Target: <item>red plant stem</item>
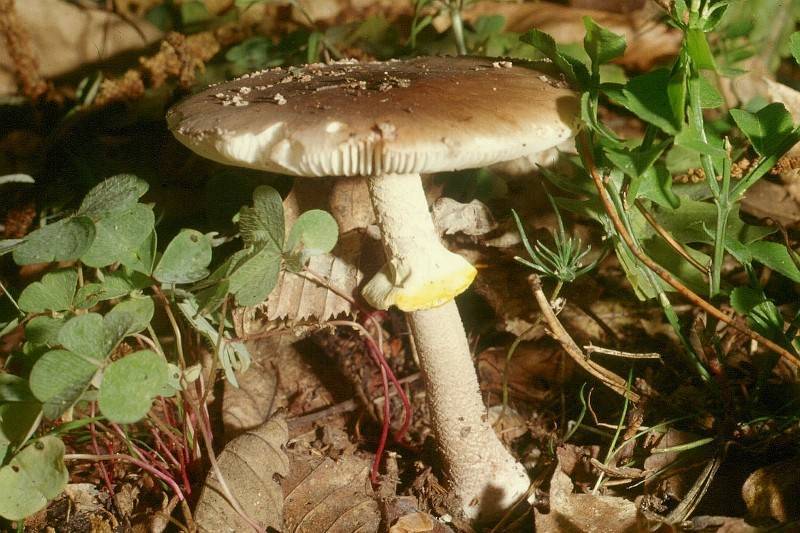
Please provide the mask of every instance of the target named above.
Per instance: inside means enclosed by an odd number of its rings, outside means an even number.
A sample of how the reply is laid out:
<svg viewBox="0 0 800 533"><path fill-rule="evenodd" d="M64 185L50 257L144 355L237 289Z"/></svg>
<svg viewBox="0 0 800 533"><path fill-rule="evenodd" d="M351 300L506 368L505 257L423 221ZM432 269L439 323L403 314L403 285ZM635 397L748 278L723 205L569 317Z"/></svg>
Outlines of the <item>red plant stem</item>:
<svg viewBox="0 0 800 533"><path fill-rule="evenodd" d="M146 462L125 454L96 455L86 454L66 454L63 460L83 460L99 462L102 461L123 461L133 464L146 471L155 477L165 482L173 491L181 501L185 500L183 493L175 481L169 476L165 474Z"/></svg>
<svg viewBox="0 0 800 533"><path fill-rule="evenodd" d="M100 472L109 494L115 502L113 497L115 493L114 492L112 480L110 475L104 464L100 463L99 468ZM97 439L96 425L92 421L89 427L90 431L92 446L94 453L98 455L101 453ZM93 420L95 416L96 410L96 402L90 402L90 416Z"/></svg>
<svg viewBox="0 0 800 533"><path fill-rule="evenodd" d="M384 369L396 390L398 396L401 400L404 410L404 420L400 430L395 434L395 441L400 442L409 425L412 413L410 403L406 394L384 357L382 351L379 347L375 346L378 355L377 362L380 367ZM385 313L381 311L370 312L362 306L355 299L339 288L330 283L326 279L307 268L304 272L305 276L312 281L330 290L335 294L347 301L365 317L365 321L369 321L377 328L381 327L374 317L373 313ZM364 337L372 340L369 334ZM386 402L390 401L387 395Z"/></svg>
<svg viewBox="0 0 800 533"><path fill-rule="evenodd" d="M383 419L381 433L376 451L371 467L370 475L370 479L373 489L377 490L379 483L379 471L382 457L387 443L391 417L390 406L389 384L385 367L381 364L379 352L375 351L370 345L369 351L378 365L381 372L383 392L384 396Z"/></svg>
<svg viewBox="0 0 800 533"><path fill-rule="evenodd" d="M162 454L171 462L173 466L180 468L180 463L174 456L169 449L164 443L160 437L157 430L155 428L151 428L150 432L154 439L158 452Z"/></svg>
<svg viewBox="0 0 800 533"><path fill-rule="evenodd" d="M403 421L400 428L395 434L394 438L396 442L401 442L410 423L411 417L411 407L409 399L390 366L388 364L382 351L375 341L370 336L364 336L365 342L373 358L392 383L403 405L404 415ZM389 404L388 390L385 393L385 403Z"/></svg>

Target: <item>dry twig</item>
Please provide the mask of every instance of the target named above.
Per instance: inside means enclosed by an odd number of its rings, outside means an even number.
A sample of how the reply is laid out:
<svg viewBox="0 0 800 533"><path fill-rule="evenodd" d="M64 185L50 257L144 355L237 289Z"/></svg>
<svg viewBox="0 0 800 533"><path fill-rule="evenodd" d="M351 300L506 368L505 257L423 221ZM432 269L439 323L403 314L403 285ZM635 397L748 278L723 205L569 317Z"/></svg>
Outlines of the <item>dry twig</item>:
<svg viewBox="0 0 800 533"><path fill-rule="evenodd" d="M543 291L539 276L534 274L531 278L534 295L547 325L551 336L558 341L570 357L581 367L617 393L635 403L641 401L641 396L637 393L628 389L626 381L616 374L589 359L566 331L554 313L550 303Z"/></svg>

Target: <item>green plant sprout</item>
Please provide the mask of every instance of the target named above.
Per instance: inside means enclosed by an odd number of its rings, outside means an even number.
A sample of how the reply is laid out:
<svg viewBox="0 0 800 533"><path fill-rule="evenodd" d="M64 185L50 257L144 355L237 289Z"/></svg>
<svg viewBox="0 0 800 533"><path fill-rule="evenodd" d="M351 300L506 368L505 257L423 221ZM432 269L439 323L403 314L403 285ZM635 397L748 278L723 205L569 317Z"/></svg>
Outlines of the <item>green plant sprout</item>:
<svg viewBox="0 0 800 533"><path fill-rule="evenodd" d="M551 300L557 297L563 284L573 282L577 278L591 270L598 264L599 258L584 266L584 261L591 250L591 246L583 247L579 237L572 235L567 235L561 214L552 196L548 193L547 195L557 219L557 229L555 233L551 231L554 249L550 248L539 240L532 247L528 239L522 223L516 211L512 210L512 215L514 219L524 247L529 255L530 261L515 255L514 259L547 277L557 280L557 285L552 294Z"/></svg>
<svg viewBox="0 0 800 533"><path fill-rule="evenodd" d="M242 305L254 305L264 300L274 286L280 269L301 270L312 256L330 251L338 240L338 227L329 213L311 210L300 216L284 240L284 217L280 194L264 185L254 190L252 207L243 208L238 217L244 248L210 272L215 235L183 228L158 254L153 207L140 201L149 186L137 176L122 174L106 179L89 191L77 210L14 241L0 241L0 252L11 253L17 265L64 262L72 265L53 269L25 287L13 302L20 315L0 327L3 332L22 325L26 337L21 351L11 355L5 366L22 370L0 375L0 517L19 521L41 509L68 482L62 436L88 424L134 424L149 416L157 427L172 431L150 411L154 401L172 402L193 436L199 434L211 451L209 417L188 389L206 390L199 365L183 351L182 328L172 308L179 310L188 325L204 339L216 356L207 379L213 380L218 363L231 383L237 386L236 373L247 369L251 358L242 340L236 338L226 314L230 294ZM184 499L175 478L185 477L186 464L150 463L127 456L83 455L68 458L90 460L130 460L154 474ZM175 340L174 350L164 351L152 324L158 304L167 315ZM74 417L83 423L65 422ZM133 450L137 444L126 436ZM94 418L95 404L101 416Z"/></svg>

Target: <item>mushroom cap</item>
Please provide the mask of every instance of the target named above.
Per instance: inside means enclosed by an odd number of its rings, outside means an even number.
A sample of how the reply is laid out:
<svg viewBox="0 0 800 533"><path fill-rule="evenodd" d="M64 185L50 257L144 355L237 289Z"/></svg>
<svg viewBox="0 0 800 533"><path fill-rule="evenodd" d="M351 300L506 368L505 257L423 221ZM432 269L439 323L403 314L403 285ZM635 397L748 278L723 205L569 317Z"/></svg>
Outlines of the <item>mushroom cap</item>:
<svg viewBox="0 0 800 533"><path fill-rule="evenodd" d="M168 125L179 140L198 154L222 163L299 176L367 176L448 171L486 166L544 150L572 137L578 112L578 97L556 79L531 68L530 63L471 57L423 57L409 60L361 63L348 60L330 64L313 64L298 68L276 68L255 73L209 88L177 104L168 112Z"/></svg>

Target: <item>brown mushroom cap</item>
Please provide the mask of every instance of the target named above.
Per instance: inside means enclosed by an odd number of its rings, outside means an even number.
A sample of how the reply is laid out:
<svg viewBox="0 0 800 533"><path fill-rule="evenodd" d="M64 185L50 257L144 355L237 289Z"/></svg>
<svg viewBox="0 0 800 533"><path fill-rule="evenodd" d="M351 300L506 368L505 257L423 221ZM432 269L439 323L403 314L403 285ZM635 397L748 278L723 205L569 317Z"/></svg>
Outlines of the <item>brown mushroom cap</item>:
<svg viewBox="0 0 800 533"><path fill-rule="evenodd" d="M345 61L327 65L317 64L296 68L278 68L256 73L209 88L176 105L168 114L168 123L178 139L200 155L223 163L300 176L366 176L446 171L479 167L541 151L572 137L578 106L576 95L557 80L530 68L525 62L466 57L427 57L401 61L363 63Z"/></svg>

